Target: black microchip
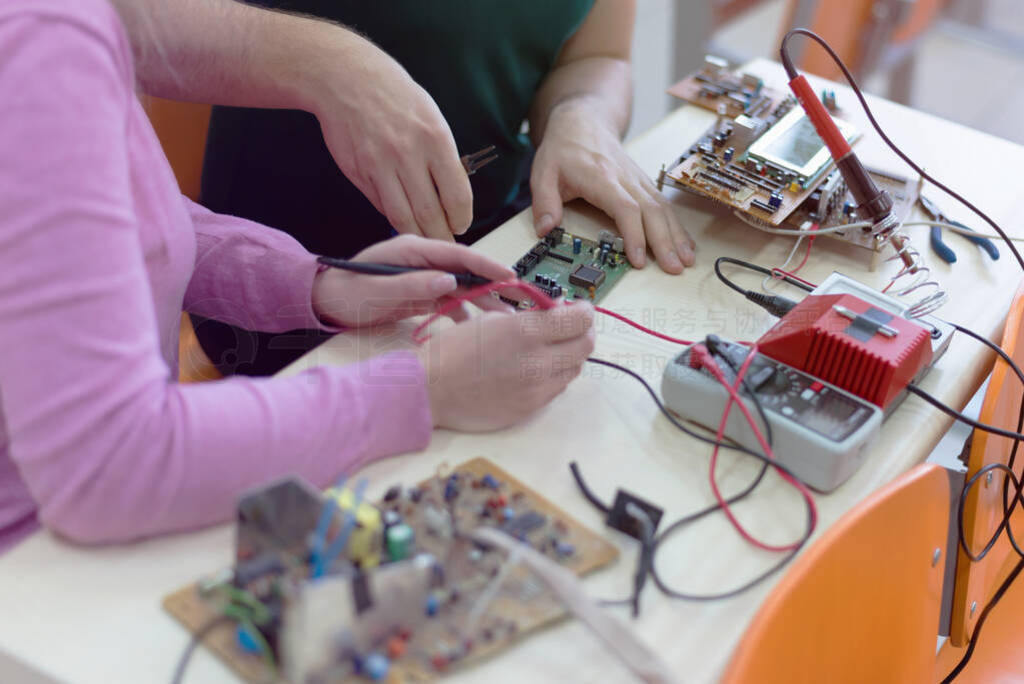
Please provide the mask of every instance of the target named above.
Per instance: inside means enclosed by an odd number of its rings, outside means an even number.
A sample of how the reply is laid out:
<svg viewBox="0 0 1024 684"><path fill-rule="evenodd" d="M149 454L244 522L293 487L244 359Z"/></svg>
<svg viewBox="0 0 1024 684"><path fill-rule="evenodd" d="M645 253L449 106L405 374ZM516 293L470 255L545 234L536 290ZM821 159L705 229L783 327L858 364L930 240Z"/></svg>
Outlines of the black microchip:
<svg viewBox="0 0 1024 684"><path fill-rule="evenodd" d="M585 288L598 287L604 282L606 275L604 271L600 269L585 265L580 265L570 274L569 279L570 284Z"/></svg>

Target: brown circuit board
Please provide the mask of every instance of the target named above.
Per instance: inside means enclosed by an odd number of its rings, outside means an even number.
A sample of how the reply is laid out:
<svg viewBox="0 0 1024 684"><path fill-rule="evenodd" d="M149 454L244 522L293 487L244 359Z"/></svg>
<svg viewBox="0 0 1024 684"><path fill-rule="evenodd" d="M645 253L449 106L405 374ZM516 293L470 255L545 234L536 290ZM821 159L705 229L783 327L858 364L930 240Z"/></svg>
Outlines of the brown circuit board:
<svg viewBox="0 0 1024 684"><path fill-rule="evenodd" d="M857 222L861 220L851 208L855 200L842 184L833 198L818 198L818 190L787 218L787 227L801 228L816 223L823 227L831 227ZM908 220L920 194L921 179L913 179L877 169L867 168L868 172L879 189L888 192L893 201L892 214L902 222ZM879 249L878 239L870 229L852 228L846 231L826 233L822 236L837 239L874 251ZM821 187L832 182L830 177ZM838 177L838 172L832 172Z"/></svg>
<svg viewBox="0 0 1024 684"><path fill-rule="evenodd" d="M669 89L668 93L718 114L716 122L674 162L659 172L658 187L670 185L725 204L753 220L777 227L812 196L834 167L829 157L820 153L802 161L806 167L761 153L769 140L777 139L782 148L793 138L802 144L816 140L820 149L825 149L791 95L764 86L762 80L755 75L730 72L722 61L710 56L702 69ZM853 127L836 119L848 140L854 143L858 136Z"/></svg>
<svg viewBox="0 0 1024 684"><path fill-rule="evenodd" d="M454 480L462 488L460 496L446 505L456 528L485 524L480 511L507 511L506 517L518 520L523 513L536 513L543 523L516 535L581 576L616 560L617 548L567 515L564 511L490 461L478 457L420 483L415 501L404 494L376 504L381 511L399 512L415 532L417 552L427 552L443 560L446 588L435 618L419 622L403 654L393 660L386 682L432 681L453 668L460 668L497 654L526 635L567 615L558 600L522 566L503 568L505 561L497 552L482 555L468 539L433 535L423 512L445 500L445 487ZM234 625L224 624L208 633L202 642L246 681L260 682L275 681L273 673L260 656L243 653L237 644ZM194 634L217 615L217 607L204 600L197 582L166 596L163 608ZM475 600L485 592L493 596L481 613ZM498 483L494 488L480 483Z"/></svg>

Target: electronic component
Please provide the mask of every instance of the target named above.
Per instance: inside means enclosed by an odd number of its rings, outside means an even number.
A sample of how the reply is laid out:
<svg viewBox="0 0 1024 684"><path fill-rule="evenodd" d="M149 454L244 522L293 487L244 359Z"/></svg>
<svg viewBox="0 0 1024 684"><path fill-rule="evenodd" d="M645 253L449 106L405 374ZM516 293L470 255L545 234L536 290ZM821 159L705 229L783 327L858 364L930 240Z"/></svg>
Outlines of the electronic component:
<svg viewBox="0 0 1024 684"><path fill-rule="evenodd" d="M615 499L606 516L606 525L637 539L643 539L642 523L627 512L627 506L631 504L640 508L646 514L652 525L651 532L653 536L661 520L664 511L659 507L620 488L616 493Z"/></svg>
<svg viewBox="0 0 1024 684"><path fill-rule="evenodd" d="M388 527L385 534L385 543L388 556L391 561L403 560L409 556L414 542L414 533L411 527L403 522L395 525Z"/></svg>
<svg viewBox="0 0 1024 684"><path fill-rule="evenodd" d="M502 552L469 537L481 527L494 527L566 569L581 574L612 561L618 553L614 547L487 460L475 459L409 488L391 486L378 504L358 503L366 481L360 481L352 492L341 487L327 498L297 478L251 493L243 501L247 515L239 521L251 532L257 518L259 530L279 530L288 535L262 547L264 553L239 561L231 571L182 589L166 599L165 608L195 632L223 611L226 596L245 597L234 609L262 612L241 634L232 623L215 628L204 640L248 681L270 681L268 661L280 663L280 673L291 682L339 681L358 676L400 683L429 680L450 669L496 653L520 639L523 634L565 616L565 610L522 564L508 565ZM328 548L345 532L345 522L367 505L376 511L376 518L358 515L372 533L369 548L378 550L379 563L359 567L352 556L351 538L344 539L347 553L330 561L328 571L314 577L319 522L326 502L337 502L323 541ZM292 515L295 501L304 502L302 522L274 520L275 512ZM502 578L497 595L485 594L500 572ZM290 550L282 562L281 548Z"/></svg>
<svg viewBox="0 0 1024 684"><path fill-rule="evenodd" d="M569 275L569 282L574 285L585 288L597 288L604 282L606 275L604 271L598 268L581 264Z"/></svg>
<svg viewBox="0 0 1024 684"><path fill-rule="evenodd" d="M279 553L292 558L304 558L307 549L305 536L316 524L324 505L324 496L305 481L294 478L289 478L275 482L243 495L236 509L236 544L235 559L240 562L267 553Z"/></svg>
<svg viewBox="0 0 1024 684"><path fill-rule="evenodd" d="M658 177L658 188L666 184L693 192L726 204L756 223L760 222L769 227L778 226L806 201L822 182L833 165L828 149L818 135L814 126L796 105L797 99L785 93L766 88L756 76L717 71L712 74L704 70L671 87L669 93L719 114L718 119L669 170L663 169ZM846 141L854 142L859 134L851 124L839 123Z"/></svg>
<svg viewBox="0 0 1024 684"><path fill-rule="evenodd" d="M814 125L800 109L794 108L768 131L749 146L746 160L762 163L773 177L784 177L791 182L795 181L802 187L820 178L822 173L833 164L828 149L816 130ZM855 129L849 124L837 120L837 126L846 143L855 137Z"/></svg>
<svg viewBox="0 0 1024 684"><path fill-rule="evenodd" d="M823 491L831 491L853 474L863 461L868 447L882 423L882 411L871 403L815 377L762 354L758 354L751 363L746 374L747 385L754 391L771 427L775 457L810 487ZM691 367L689 347L669 363L663 375L661 391L666 407L680 416L714 430L719 424L728 395L719 382L704 369ZM740 410L733 408L727 421L725 435L748 449L760 450L760 446ZM720 341L719 345L736 361L743 362L748 352L744 346ZM729 382L735 382L735 375L726 363L719 361L718 365ZM740 392L752 415L758 416L755 407L744 388Z"/></svg>
<svg viewBox="0 0 1024 684"><path fill-rule="evenodd" d="M355 524L350 533L345 552L349 560L365 568L375 566L379 561L381 546L382 523L380 509L365 501L356 503L356 496L351 489L336 490L332 488L326 492L326 496L334 498L340 515L344 516L355 515Z"/></svg>
<svg viewBox="0 0 1024 684"><path fill-rule="evenodd" d="M905 387L933 360L929 330L917 323L874 306L855 296L847 294L809 295L760 338L757 343L761 353L859 396L884 409L905 391Z"/></svg>
<svg viewBox="0 0 1024 684"><path fill-rule="evenodd" d="M597 241L570 234L559 228L560 233L551 232L515 263L514 268L521 279L528 280L550 298L587 299L598 303L631 267L624 253L624 242L621 236L605 229L600 232ZM533 307L533 302L528 299L520 301L506 297L502 300L514 306L525 308ZM583 277L573 277L582 265L586 267ZM557 236L557 240L550 240L553 233Z"/></svg>

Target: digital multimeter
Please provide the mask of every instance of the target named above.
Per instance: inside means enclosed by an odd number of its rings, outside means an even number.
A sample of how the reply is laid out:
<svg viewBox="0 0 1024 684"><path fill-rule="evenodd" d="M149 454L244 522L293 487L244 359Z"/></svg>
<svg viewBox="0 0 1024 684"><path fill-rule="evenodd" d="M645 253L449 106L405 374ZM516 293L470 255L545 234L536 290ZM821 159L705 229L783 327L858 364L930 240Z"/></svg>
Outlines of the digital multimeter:
<svg viewBox="0 0 1024 684"><path fill-rule="evenodd" d="M853 474L863 461L868 447L882 424L883 413L876 405L771 358L758 354L750 364L745 375L745 385L753 390L771 427L773 451L776 459L808 485L820 491L831 491ZM661 390L664 403L674 414L713 430L719 425L728 395L725 389L706 369L691 367L689 347L670 362L664 373ZM750 450L761 451L755 435L738 407L733 407L726 424L725 436ZM719 341L718 353L727 354L737 369L745 360L749 350L741 345ZM764 433L765 428L749 394L741 386L739 394ZM726 379L734 384L735 374L726 362L716 359Z"/></svg>

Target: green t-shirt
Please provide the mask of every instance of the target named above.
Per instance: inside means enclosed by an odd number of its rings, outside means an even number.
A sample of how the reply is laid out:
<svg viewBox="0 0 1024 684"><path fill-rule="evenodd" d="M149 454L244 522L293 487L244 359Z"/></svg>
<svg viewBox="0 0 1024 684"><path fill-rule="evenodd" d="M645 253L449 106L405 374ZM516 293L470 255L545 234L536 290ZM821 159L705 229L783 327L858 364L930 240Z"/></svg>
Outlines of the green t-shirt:
<svg viewBox="0 0 1024 684"><path fill-rule="evenodd" d="M460 155L494 144L500 157L471 178L474 195L474 230L493 223L503 210L522 196L533 151L529 139L519 132L534 96L553 65L564 42L576 32L592 6L593 0L365 0L357 3L340 0L252 0L257 4L329 18L362 33L398 61L435 100L453 132ZM342 176L327 151L313 116L293 111L216 108L212 119L203 184L203 202L214 210L248 217L289 231L314 252L343 256L389 235L390 229L385 218Z"/></svg>

